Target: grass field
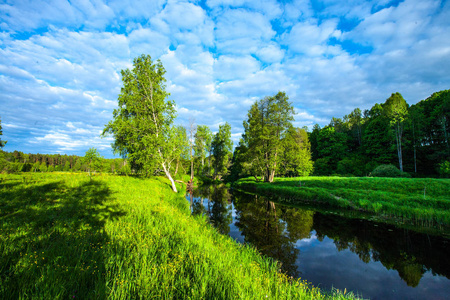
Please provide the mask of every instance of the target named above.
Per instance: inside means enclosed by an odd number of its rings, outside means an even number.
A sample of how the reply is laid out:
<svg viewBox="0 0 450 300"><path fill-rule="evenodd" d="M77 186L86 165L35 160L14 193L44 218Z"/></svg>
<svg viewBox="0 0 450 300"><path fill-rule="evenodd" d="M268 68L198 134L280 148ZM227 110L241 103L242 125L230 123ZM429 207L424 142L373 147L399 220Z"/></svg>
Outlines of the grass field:
<svg viewBox="0 0 450 300"><path fill-rule="evenodd" d="M262 195L275 196L283 202L294 204L300 204L304 202L369 212L381 217L422 226L435 227L448 230L450 226L450 179L418 179L396 178L373 178L365 177L361 178L345 177L299 177L297 178L276 178L273 183L256 182L253 178L241 179L233 184L235 188L255 192Z"/></svg>
<svg viewBox="0 0 450 300"><path fill-rule="evenodd" d="M176 194L171 192L168 182L163 178L144 179L103 175L95 176L90 180L85 174L67 174L61 173L0 175L0 299L242 299L276 299L327 298L342 299L350 296L337 291L327 293L278 272L278 265L271 260L261 256L252 248L238 244L226 236L220 235L202 219L190 216L188 205L183 192Z"/></svg>

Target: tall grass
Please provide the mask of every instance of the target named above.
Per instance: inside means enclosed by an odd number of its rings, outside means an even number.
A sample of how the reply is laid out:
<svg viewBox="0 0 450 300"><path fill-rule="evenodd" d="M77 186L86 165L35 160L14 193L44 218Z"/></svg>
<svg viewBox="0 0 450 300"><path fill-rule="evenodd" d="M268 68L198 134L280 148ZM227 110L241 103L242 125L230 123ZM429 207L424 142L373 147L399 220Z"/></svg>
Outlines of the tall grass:
<svg viewBox="0 0 450 300"><path fill-rule="evenodd" d="M325 204L330 206L369 212L384 218L388 218L403 222L422 226L435 227L446 229L450 229L450 179L418 179L396 178L367 178L323 177L298 177L296 178L278 178L272 183L257 182L252 178L241 179L234 184L235 187L265 195L276 196L282 201L294 204L299 204L303 202Z"/></svg>
<svg viewBox="0 0 450 300"><path fill-rule="evenodd" d="M95 177L91 181L85 174L53 174L0 175L0 299L38 298L43 299L214 299L256 299L347 298L344 294L337 291L325 294L319 289L279 273L277 263L261 255L253 248L238 244L210 227L204 219L191 217L183 192L176 194L170 191L170 184L163 178L145 179L104 175Z"/></svg>

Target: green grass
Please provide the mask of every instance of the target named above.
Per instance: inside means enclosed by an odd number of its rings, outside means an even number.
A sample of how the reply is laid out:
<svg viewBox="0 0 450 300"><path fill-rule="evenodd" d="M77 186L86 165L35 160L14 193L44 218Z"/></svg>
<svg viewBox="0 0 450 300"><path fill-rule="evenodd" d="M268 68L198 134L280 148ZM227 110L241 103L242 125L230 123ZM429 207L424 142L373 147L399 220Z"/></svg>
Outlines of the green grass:
<svg viewBox="0 0 450 300"><path fill-rule="evenodd" d="M366 177L362 178L330 177L299 177L297 178L276 178L273 183L256 182L253 178L246 178L238 181L233 185L237 188L255 192L259 194L279 197L282 202L286 202L291 204L312 203L372 213L380 217L417 225L445 229L450 228L450 179L418 179L396 178L372 178Z"/></svg>
<svg viewBox="0 0 450 300"><path fill-rule="evenodd" d="M147 179L113 176L94 176L91 181L85 174L43 173L45 174L0 175L0 299L188 299L276 299L327 298L342 299L350 296L337 291L326 293L299 280L292 279L279 272L276 262L262 256L253 248L236 243L231 238L221 235L203 219L190 216L187 202L182 191L177 194L171 192L169 182L162 178ZM178 184L180 191L185 188Z"/></svg>

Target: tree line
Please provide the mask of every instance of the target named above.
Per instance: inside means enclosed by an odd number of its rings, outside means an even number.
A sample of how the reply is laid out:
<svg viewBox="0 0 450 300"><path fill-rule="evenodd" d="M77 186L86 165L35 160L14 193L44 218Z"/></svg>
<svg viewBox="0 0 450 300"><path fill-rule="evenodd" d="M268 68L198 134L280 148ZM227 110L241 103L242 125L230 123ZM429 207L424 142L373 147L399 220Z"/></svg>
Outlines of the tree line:
<svg viewBox="0 0 450 300"><path fill-rule="evenodd" d="M56 172L60 171L67 172L87 172L92 171L119 174L127 174L131 173L131 169L127 166L127 162L122 158L106 159L98 156L93 160L85 156L53 154L27 154L16 150L12 152L1 151L2 158L0 161L0 172L3 171L11 173L18 172ZM89 151L93 151L88 149L87 153L89 156Z"/></svg>
<svg viewBox="0 0 450 300"><path fill-rule="evenodd" d="M358 107L342 118L332 118L330 123L322 128L316 124L309 135L311 143L312 157L314 161L314 175L328 175L335 174L361 176L369 175L378 165L393 164L401 171L414 176L450 176L450 152L449 141L450 119L450 90L444 90L436 93L414 105L409 106L400 93L394 93L383 103L377 103L363 112Z"/></svg>
<svg viewBox="0 0 450 300"><path fill-rule="evenodd" d="M175 102L168 99L169 95L165 89L165 69L160 61L152 62L150 55L142 55L134 60L132 69L121 70L123 86L118 98L118 108L113 111L113 118L105 127L103 135L113 135L114 139L112 146L115 152L129 159L134 169L148 175L163 174L170 180L173 191L177 191L174 178L182 166L184 170L183 161L189 160L191 180L196 169L198 175L203 175L214 179L233 178L250 175L272 182L275 174L307 175L311 172L312 166L308 136L305 129L296 128L292 125L294 109L286 94L282 92L254 103L248 113L248 120L244 121L245 132L238 146L233 153L233 143L231 139L231 126L227 123L220 125L217 133L213 134L206 125L196 125L191 121L188 128L173 124L176 115Z"/></svg>

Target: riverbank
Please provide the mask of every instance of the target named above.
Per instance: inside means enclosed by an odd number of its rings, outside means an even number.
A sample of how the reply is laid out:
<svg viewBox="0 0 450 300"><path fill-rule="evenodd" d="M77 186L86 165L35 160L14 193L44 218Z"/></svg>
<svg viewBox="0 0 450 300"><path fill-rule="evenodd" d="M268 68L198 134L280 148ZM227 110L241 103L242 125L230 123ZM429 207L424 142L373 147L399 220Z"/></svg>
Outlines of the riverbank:
<svg viewBox="0 0 450 300"><path fill-rule="evenodd" d="M450 179L427 179L348 177L299 177L295 178L276 178L273 183L258 182L253 178L243 178L232 184L235 188L267 196L276 197L278 201L294 205L304 203L335 207L371 213L382 219L387 219L396 222L436 228L448 231L450 227Z"/></svg>
<svg viewBox="0 0 450 300"><path fill-rule="evenodd" d="M91 180L83 174L49 173L45 174L0 175L0 254L0 299L34 298L53 299L124 299L145 298L168 299L256 299L274 298L278 299L327 298L342 299L348 296L338 292L326 295L319 289L292 279L278 272L278 266L272 260L262 256L253 248L241 245L210 227L202 217L191 218L182 185L178 194L171 192L169 182L163 178L145 179L104 175L96 176Z"/></svg>

